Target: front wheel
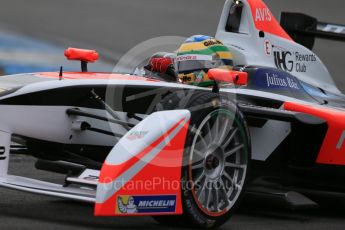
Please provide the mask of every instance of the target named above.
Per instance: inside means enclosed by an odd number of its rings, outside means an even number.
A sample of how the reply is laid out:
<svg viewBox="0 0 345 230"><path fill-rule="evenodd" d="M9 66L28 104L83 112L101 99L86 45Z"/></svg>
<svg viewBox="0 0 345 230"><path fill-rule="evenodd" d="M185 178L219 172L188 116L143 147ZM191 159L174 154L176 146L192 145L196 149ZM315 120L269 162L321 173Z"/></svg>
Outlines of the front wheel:
<svg viewBox="0 0 345 230"><path fill-rule="evenodd" d="M174 217L162 216L154 218L161 223L176 226L176 225L200 227L207 228L220 226L229 219L238 205L243 195L246 183L250 158L250 141L249 134L246 123L241 113L231 101L219 98L218 94L206 92L196 94L189 98L187 103L182 101L184 107L191 110L191 122L185 146L184 159L184 164L182 168L182 191L183 215ZM171 104L175 101L172 95L167 101L171 110ZM175 108L180 108L181 100Z"/></svg>

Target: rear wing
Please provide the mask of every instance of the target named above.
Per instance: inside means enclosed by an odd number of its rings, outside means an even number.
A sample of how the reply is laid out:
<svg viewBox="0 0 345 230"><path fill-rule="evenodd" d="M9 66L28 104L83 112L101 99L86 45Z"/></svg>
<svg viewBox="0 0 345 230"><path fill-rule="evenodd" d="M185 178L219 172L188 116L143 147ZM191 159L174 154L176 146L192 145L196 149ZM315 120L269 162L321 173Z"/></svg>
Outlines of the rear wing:
<svg viewBox="0 0 345 230"><path fill-rule="evenodd" d="M295 13L283 12L281 15L281 20L280 24L291 37L295 41L300 44L310 49L310 51L313 47L315 42L315 38L321 38L339 41L345 41L345 25L334 24L332 23L319 22L316 18L303 14L299 13Z"/></svg>

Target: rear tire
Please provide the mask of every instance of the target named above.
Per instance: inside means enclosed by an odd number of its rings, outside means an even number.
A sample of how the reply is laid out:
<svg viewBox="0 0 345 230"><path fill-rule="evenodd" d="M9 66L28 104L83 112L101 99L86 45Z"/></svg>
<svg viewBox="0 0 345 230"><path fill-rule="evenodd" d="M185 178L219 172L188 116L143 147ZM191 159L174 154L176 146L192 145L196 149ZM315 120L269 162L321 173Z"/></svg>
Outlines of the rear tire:
<svg viewBox="0 0 345 230"><path fill-rule="evenodd" d="M191 118L190 125L186 140L182 170L182 195L183 215L179 216L158 216L152 217L157 221L162 224L170 226L183 226L207 228L211 228L219 226L225 223L232 215L242 199L247 179L250 157L250 138L246 123L241 113L236 106L230 99L220 98L219 94L208 92L197 92L188 97L182 92L176 92L165 97L158 107L160 110L187 109L191 111Z"/></svg>

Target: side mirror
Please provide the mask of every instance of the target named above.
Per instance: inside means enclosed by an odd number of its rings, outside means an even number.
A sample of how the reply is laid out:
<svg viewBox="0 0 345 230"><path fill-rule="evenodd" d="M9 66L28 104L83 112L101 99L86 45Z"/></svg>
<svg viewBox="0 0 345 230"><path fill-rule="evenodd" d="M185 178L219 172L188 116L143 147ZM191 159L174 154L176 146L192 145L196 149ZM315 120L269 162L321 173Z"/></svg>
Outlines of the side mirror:
<svg viewBox="0 0 345 230"><path fill-rule="evenodd" d="M246 85L248 81L248 73L244 72L230 70L220 69L210 69L208 72L208 76L210 80L213 80L217 82L221 82L232 83L236 85Z"/></svg>
<svg viewBox="0 0 345 230"><path fill-rule="evenodd" d="M210 69L208 72L208 78L215 81L215 83L212 90L215 93L219 93L219 87L218 82L221 82L232 83L236 85L246 85L248 81L248 73L244 72L230 70L220 69Z"/></svg>

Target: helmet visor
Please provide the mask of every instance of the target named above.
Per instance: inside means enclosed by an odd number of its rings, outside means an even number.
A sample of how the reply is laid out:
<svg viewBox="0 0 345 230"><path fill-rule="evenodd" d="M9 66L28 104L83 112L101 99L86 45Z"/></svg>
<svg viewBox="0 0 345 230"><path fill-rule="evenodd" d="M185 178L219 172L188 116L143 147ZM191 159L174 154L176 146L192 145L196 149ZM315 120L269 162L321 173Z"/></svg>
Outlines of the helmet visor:
<svg viewBox="0 0 345 230"><path fill-rule="evenodd" d="M216 68L222 65L222 61L220 60L210 61L194 60L192 61L185 61L177 62L176 65L178 73L185 73L197 71L202 70L204 70L206 73L209 69Z"/></svg>

